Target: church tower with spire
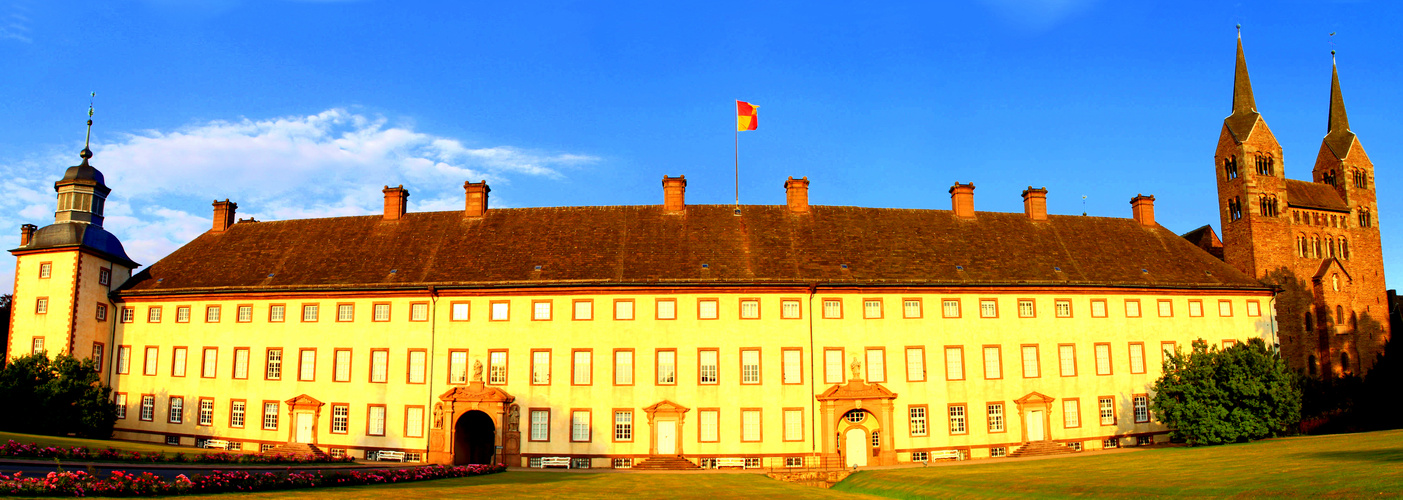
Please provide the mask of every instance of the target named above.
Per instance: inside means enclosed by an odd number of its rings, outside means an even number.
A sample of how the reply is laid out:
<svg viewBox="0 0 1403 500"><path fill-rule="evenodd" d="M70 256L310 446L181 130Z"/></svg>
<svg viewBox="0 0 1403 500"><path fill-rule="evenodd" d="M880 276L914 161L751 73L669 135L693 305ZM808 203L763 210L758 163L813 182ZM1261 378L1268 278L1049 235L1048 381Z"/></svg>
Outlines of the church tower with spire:
<svg viewBox="0 0 1403 500"><path fill-rule="evenodd" d="M1348 124L1336 67L1332 72L1328 126L1309 182L1285 178L1282 150L1256 109L1239 33L1231 115L1225 119L1215 155L1215 164L1225 261L1260 280L1285 269L1303 286L1298 297L1278 296L1276 325L1283 358L1292 366L1314 376L1335 377L1367 372L1388 338L1387 307L1380 238L1377 226L1373 166Z"/></svg>
<svg viewBox="0 0 1403 500"><path fill-rule="evenodd" d="M53 223L42 228L29 224L21 225L20 246L10 251L17 258L11 321L7 337L7 352L10 357L35 353L67 353L79 358L90 357L99 361L103 380L111 373L102 365L111 362L112 355L127 356L111 346L116 322L124 319L108 294L126 280L138 265L127 256L120 241L102 227L105 204L111 190L105 184L103 174L88 162L94 155L86 143L78 166L69 167L62 178L56 182L57 204ZM88 124L88 141L91 136L92 110L90 106Z"/></svg>

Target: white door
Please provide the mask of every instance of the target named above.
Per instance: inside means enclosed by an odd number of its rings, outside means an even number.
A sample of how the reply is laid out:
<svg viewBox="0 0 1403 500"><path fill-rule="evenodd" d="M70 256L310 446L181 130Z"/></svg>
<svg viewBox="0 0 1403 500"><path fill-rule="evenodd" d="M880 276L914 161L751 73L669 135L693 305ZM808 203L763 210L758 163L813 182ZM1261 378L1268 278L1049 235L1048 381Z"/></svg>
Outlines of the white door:
<svg viewBox="0 0 1403 500"><path fill-rule="evenodd" d="M1041 441L1045 439L1044 418L1044 412L1040 410L1029 411L1027 418L1028 432L1028 437L1029 441Z"/></svg>
<svg viewBox="0 0 1403 500"><path fill-rule="evenodd" d="M860 428L851 428L846 432L845 439L845 447L846 467L861 466L866 466L868 463L869 448L867 444L866 434L864 430Z"/></svg>
<svg viewBox="0 0 1403 500"><path fill-rule="evenodd" d="M298 413L296 421L296 442L301 443L311 443L312 439L313 415L309 413Z"/></svg>
<svg viewBox="0 0 1403 500"><path fill-rule="evenodd" d="M657 436L657 443L656 450L659 455L676 455L676 421L669 420L658 421Z"/></svg>

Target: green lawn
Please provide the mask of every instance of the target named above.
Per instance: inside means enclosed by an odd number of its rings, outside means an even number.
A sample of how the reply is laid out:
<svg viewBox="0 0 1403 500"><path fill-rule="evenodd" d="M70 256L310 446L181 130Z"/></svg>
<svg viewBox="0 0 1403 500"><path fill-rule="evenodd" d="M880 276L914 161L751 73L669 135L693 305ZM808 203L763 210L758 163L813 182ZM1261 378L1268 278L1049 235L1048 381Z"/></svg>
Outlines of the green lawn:
<svg viewBox="0 0 1403 500"><path fill-rule="evenodd" d="M1369 433L1277 439L1253 443L1199 448L1165 448L1122 453L1089 453L1071 458L930 468L863 471L836 485L835 490L897 498L958 498L1139 497L1394 497L1403 496L1403 430Z"/></svg>
<svg viewBox="0 0 1403 500"><path fill-rule="evenodd" d="M0 432L0 444L12 440L23 444L36 443L46 446L65 447L73 447L82 446L95 450L104 449L110 447L126 451L151 452L155 451L170 454L181 452L188 454L204 453L210 450L187 447L169 446L151 443L141 443L124 441L104 440L25 434L6 432Z"/></svg>

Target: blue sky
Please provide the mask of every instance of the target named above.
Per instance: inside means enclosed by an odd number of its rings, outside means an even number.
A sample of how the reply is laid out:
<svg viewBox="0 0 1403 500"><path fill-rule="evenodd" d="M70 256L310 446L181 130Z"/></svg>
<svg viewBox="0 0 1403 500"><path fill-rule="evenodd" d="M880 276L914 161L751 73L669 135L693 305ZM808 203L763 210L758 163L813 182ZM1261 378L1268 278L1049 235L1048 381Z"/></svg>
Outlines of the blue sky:
<svg viewBox="0 0 1403 500"><path fill-rule="evenodd" d="M212 198L238 201L240 216L263 220L379 213L382 185L404 184L411 192L410 211L461 209L463 180L490 180L494 207L661 204L661 176L686 174L689 203L730 203L734 195L734 98L760 105L760 130L741 134L741 202L779 205L786 176L809 176L815 204L949 209L948 186L974 181L978 210L1021 211L1021 189L1046 185L1052 213L1130 217L1129 199L1139 193L1156 195L1158 221L1178 233L1218 222L1212 156L1223 118L1230 112L1235 26L1241 22L1258 108L1284 147L1287 176L1307 180L1326 125L1332 31L1351 123L1374 163L1382 192L1403 187L1403 121L1397 83L1403 79L1403 44L1396 26L1403 7L1395 2L1118 2L1107 0L993 0L864 6L810 2L607 3L165 0L86 2L0 1L0 180L7 194L0 202L1 243L17 247L19 224L52 222L53 182L78 159L89 92L97 91L93 161L113 189L107 224L137 261L147 265L209 228ZM1393 226L1398 199L1381 195L1379 204L1390 287L1403 283L1403 236ZM0 263L0 287L12 284L13 260Z"/></svg>

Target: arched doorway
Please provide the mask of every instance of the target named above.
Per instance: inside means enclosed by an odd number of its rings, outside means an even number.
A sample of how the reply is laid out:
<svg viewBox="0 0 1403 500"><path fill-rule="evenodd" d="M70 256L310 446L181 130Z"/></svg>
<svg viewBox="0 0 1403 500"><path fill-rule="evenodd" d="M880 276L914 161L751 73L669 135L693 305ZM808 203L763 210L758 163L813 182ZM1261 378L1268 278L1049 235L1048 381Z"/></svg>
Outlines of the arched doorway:
<svg viewBox="0 0 1403 500"><path fill-rule="evenodd" d="M842 431L842 451L845 467L868 466L870 458L879 456L881 451L880 440L881 424L878 418L870 412L863 409L853 409L844 413L842 417L840 427L846 428Z"/></svg>
<svg viewBox="0 0 1403 500"><path fill-rule="evenodd" d="M492 418L482 411L473 410L465 413L457 420L454 429L454 450L453 461L455 465L472 464L492 464L495 452L495 426Z"/></svg>

